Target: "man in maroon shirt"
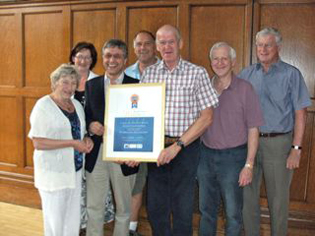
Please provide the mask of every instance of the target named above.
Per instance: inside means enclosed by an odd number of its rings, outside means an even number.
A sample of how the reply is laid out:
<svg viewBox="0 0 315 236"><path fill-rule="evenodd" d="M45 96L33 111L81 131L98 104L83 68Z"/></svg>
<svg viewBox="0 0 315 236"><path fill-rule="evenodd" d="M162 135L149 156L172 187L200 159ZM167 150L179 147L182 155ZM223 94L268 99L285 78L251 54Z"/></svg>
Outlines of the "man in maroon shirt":
<svg viewBox="0 0 315 236"><path fill-rule="evenodd" d="M252 170L257 149L258 143L258 126L263 125L263 118L258 98L250 83L244 80L237 78L233 73L233 68L235 64L236 56L235 50L226 43L220 42L214 45L210 51L210 55L211 65L215 74L212 80L212 84L219 97L219 106L214 109L213 123L205 132L202 137L201 157L198 169L199 199L201 216L199 234L200 236L207 235L216 235L217 215L221 200L222 199L224 204L226 215L226 235L240 235L242 227L243 187L251 182L252 178Z"/></svg>

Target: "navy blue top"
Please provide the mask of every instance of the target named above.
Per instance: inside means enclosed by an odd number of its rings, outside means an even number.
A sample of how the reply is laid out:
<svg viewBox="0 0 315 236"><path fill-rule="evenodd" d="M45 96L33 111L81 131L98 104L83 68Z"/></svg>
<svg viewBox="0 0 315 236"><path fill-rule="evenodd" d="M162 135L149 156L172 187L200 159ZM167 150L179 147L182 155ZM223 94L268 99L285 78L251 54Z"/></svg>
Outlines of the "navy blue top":
<svg viewBox="0 0 315 236"><path fill-rule="evenodd" d="M74 140L81 140L81 139L80 121L76 112L77 111L70 113L64 110L59 107L64 114L69 120L71 125L71 130L72 136ZM75 170L78 171L82 168L83 164L83 154L76 150L74 150L75 166Z"/></svg>

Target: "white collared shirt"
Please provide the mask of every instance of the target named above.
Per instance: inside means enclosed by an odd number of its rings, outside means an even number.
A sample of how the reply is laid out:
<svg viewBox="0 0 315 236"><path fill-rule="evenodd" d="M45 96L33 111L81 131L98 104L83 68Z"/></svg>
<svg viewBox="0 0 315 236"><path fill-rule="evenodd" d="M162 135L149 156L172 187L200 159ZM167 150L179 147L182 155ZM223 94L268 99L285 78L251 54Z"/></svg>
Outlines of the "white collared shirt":
<svg viewBox="0 0 315 236"><path fill-rule="evenodd" d="M104 85L105 95L106 93L106 91L107 89L110 84L110 79L105 73L104 78L104 83L105 87ZM124 72L122 72L119 77L115 80L116 84L122 84L124 77Z"/></svg>

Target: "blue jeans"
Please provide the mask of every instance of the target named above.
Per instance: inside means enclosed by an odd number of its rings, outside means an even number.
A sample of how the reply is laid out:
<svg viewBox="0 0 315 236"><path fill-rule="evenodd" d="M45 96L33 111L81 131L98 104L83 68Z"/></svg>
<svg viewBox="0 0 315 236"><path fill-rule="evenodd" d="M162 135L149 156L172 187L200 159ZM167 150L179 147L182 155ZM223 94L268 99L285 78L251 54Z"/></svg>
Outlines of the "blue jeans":
<svg viewBox="0 0 315 236"><path fill-rule="evenodd" d="M194 201L194 189L196 182L196 177L200 154L200 143L198 139L180 151L178 155L168 164L158 167L157 167L156 163L148 163L148 183L147 204L148 218L151 224L152 230L154 236L188 236L192 235L192 221ZM171 214L172 216L172 223L171 220Z"/></svg>
<svg viewBox="0 0 315 236"><path fill-rule="evenodd" d="M217 220L217 216L222 197L226 216L226 226L225 235L230 236L236 236L240 235L242 228L243 189L238 182L240 173L245 164L247 153L247 145L244 145L233 148L220 150L211 149L202 144L201 147L201 156L198 169L199 197L199 206L201 215L199 233L200 236L216 236Z"/></svg>

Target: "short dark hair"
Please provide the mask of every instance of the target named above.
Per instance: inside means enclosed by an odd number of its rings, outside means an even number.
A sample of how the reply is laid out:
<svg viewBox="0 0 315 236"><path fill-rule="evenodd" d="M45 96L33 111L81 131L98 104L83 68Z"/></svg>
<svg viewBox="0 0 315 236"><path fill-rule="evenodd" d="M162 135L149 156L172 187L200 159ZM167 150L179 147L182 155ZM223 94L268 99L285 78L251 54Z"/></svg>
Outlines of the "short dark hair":
<svg viewBox="0 0 315 236"><path fill-rule="evenodd" d="M154 41L155 41L155 37L153 33L149 31L145 30L141 30L139 31L135 34L134 39L140 34L142 33L146 33L146 34L150 35L153 40Z"/></svg>
<svg viewBox="0 0 315 236"><path fill-rule="evenodd" d="M102 50L102 54L104 54L104 50L107 48L111 48L116 47L122 50L124 55L125 60L128 56L128 51L127 46L125 42L119 39L111 39L105 42L103 47Z"/></svg>
<svg viewBox="0 0 315 236"><path fill-rule="evenodd" d="M155 38L154 34L149 31L145 30L141 30L139 31L135 34L133 42L133 46L135 47L135 42L136 38L139 34L144 33L148 35L152 38L153 42L155 42Z"/></svg>
<svg viewBox="0 0 315 236"><path fill-rule="evenodd" d="M90 70L92 70L95 66L97 62L97 52L93 44L88 42L78 42L73 48L71 51L69 58L69 60L70 64L74 64L73 57L75 57L77 53L81 51L83 49L87 49L89 50L91 54L92 62L90 66Z"/></svg>

